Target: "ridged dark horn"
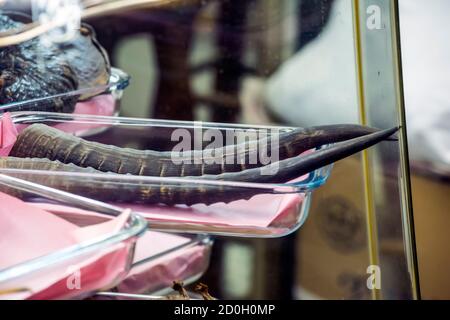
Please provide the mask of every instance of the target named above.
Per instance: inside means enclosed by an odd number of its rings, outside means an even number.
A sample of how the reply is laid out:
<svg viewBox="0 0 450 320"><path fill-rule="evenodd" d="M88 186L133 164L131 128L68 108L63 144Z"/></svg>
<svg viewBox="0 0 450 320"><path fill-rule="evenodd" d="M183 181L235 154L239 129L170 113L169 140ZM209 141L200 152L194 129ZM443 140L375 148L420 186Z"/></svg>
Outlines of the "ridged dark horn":
<svg viewBox="0 0 450 320"><path fill-rule="evenodd" d="M82 167L91 167L104 172L111 172L147 176L174 177L212 175L251 169L264 166L259 157L261 148L268 147L269 141L267 137L257 141L258 146L246 144L242 148L234 145L216 149L207 156L201 151L190 151L184 152L181 158L169 152L160 152L152 150L139 150L123 148L87 141L42 124L34 124L24 130L19 136L10 156L37 158L46 158L76 165ZM270 154L278 154L277 161L297 156L307 150L316 148L323 145L347 140L379 131L378 129L356 125L345 125L337 125L295 129L280 134L278 144L270 147ZM253 162L249 160L259 158L259 160ZM180 159L176 164L174 159ZM232 161L228 161L231 154Z"/></svg>
<svg viewBox="0 0 450 320"><path fill-rule="evenodd" d="M388 138L398 131L398 127L383 130L360 137L341 142L309 154L280 161L261 168L251 169L240 172L232 173L227 173L215 176L202 176L207 179L254 182L265 183L284 183L290 180L345 158L370 147ZM270 172L274 172L274 174L267 174Z"/></svg>

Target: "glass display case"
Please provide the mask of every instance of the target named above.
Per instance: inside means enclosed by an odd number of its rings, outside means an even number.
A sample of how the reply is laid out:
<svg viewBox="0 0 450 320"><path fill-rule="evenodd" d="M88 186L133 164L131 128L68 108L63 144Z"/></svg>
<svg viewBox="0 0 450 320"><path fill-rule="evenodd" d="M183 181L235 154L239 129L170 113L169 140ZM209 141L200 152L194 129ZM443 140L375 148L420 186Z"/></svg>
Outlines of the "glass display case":
<svg viewBox="0 0 450 320"><path fill-rule="evenodd" d="M284 129L341 123L360 124L383 129L400 126L398 138L383 142L370 149L336 163L331 171L327 168L314 171L294 190L287 190L304 198L287 219L273 225L273 219L262 227L241 221L230 227L230 216L223 215L212 225L203 225L181 218L176 222L150 220L156 229L184 232L211 233L216 235L209 269L202 278L219 298L371 299L418 299L420 295L410 185L400 52L398 0L193 0L151 1L115 0L93 1L79 1L79 17L94 29L96 38L108 55L112 70L121 70L130 76L130 86L111 89L120 92L114 100L120 100L120 112L96 115L40 113L34 109L12 114L16 125L43 122L71 130L67 124L74 122L84 128L73 132L87 139L138 149L168 150L172 147L164 130L152 131L148 127L171 128L189 128L191 122L221 128L265 128L272 125ZM15 33L0 33L0 57L5 45L20 38L32 37L28 29ZM28 1L4 1L4 9L32 14ZM257 216L270 209L269 205L254 205L245 212ZM40 26L38 39L50 36L45 20L38 20ZM278 211L281 202L279 198L268 201ZM132 182L138 185L153 183L149 178ZM129 183L134 177L123 177L118 183ZM14 176L25 178L29 172L15 172ZM286 236L279 239L256 239L256 237ZM6 105L0 107L1 111L15 111ZM263 188L295 187L267 185ZM240 188L259 188L243 184ZM74 180L75 174L64 178ZM116 119L118 113L124 120Z"/></svg>

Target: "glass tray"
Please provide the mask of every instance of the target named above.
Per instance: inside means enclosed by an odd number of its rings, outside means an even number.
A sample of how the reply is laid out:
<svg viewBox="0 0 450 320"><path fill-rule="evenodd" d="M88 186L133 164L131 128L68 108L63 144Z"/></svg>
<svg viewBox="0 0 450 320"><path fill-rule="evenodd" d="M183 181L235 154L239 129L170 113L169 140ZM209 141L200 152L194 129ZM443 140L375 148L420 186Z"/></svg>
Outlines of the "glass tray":
<svg viewBox="0 0 450 320"><path fill-rule="evenodd" d="M186 241L179 245L152 255L143 255L140 257L135 256L131 269L127 277L121 283L117 285L114 291L119 293L160 295L169 292L174 280L181 280L186 285L190 284L198 280L206 271L209 265L211 251L213 242L208 236L204 235L192 236L187 235L183 237ZM138 241L137 248L137 252L139 252L139 246L144 246ZM178 269L173 267L178 265Z"/></svg>
<svg viewBox="0 0 450 320"><path fill-rule="evenodd" d="M125 88L129 85L130 80L130 76L121 70L116 68L111 68L111 74L109 82L107 85L88 88L84 88L60 94L23 101L0 105L0 113L9 112L17 107L28 108L32 111L37 103L44 103L47 101L58 98L65 98L75 96L80 96L85 95L94 96L86 100L80 101L76 104L75 109L73 113L78 114L84 114L108 116L116 116L119 114L121 101Z"/></svg>
<svg viewBox="0 0 450 320"><path fill-rule="evenodd" d="M174 280L182 280L185 284L189 284L199 279L208 268L213 241L206 234L190 235L172 234L156 232L150 230L138 239L134 256L131 268L125 279L112 290L117 293L134 294L162 294L161 290L166 293ZM58 206L51 207L47 204L46 209L68 221L82 227L97 223L104 222L112 218L106 215L80 211L76 212L65 210L59 210Z"/></svg>
<svg viewBox="0 0 450 320"><path fill-rule="evenodd" d="M278 237L286 235L294 231L303 224L307 216L313 190L325 183L330 173L331 166L327 166L310 173L295 182L283 184L253 183L225 181L207 181L203 180L109 174L93 174L65 172L11 169L1 169L1 173L42 183L50 176L63 182L94 186L99 190L104 190L105 186L124 185L159 187L161 183L178 188L192 188L200 183L214 191L223 188L232 191L254 190L260 193L249 200L241 200L228 203L217 203L210 205L199 204L190 206L181 205L173 206L157 205L145 206L134 203L117 204L122 207L130 208L147 218L151 223L153 230L178 232L201 233L254 237ZM292 128L247 126L210 123L183 122L83 115L30 112L12 113L13 120L20 130L31 123L43 123L77 135L84 135L86 130L101 130L100 134L88 136L88 140L123 146L160 150L170 150L174 144L170 137L174 129L185 129L189 131L198 128L219 130L221 132L251 130L258 132L274 130L284 131Z"/></svg>
<svg viewBox="0 0 450 320"><path fill-rule="evenodd" d="M82 261L86 261L100 255L112 257L114 268L108 268L108 272L113 273L108 276L109 281L103 280L98 283L98 287L92 288L92 282L83 278L83 287L91 290L86 289L74 290L59 297L55 290L36 292L27 291L41 299L68 298L78 298L91 295L92 291L96 291L102 288L111 288L121 281L130 269L130 263L133 259L136 240L147 228L147 222L138 215L132 213L124 228L113 233L100 236L28 261L0 270L0 292L7 292L11 290L18 290L18 296L9 294L1 294L0 298L20 298L20 292L26 292L30 282L50 274L56 270L67 270L72 266L77 265ZM0 187L6 187L10 190L18 190L37 195L42 200L56 202L72 208L90 210L97 213L100 208L103 212L109 212L114 215L118 215L122 213L120 209L95 201L49 188L27 181L4 175L0 175Z"/></svg>
<svg viewBox="0 0 450 320"><path fill-rule="evenodd" d="M120 108L120 103L124 89L129 85L130 76L123 71L117 68L111 67L111 74L108 84L94 87L84 87L71 91L49 96L43 96L38 98L22 101L18 101L11 103L0 105L0 113L11 111L13 108L22 107L32 111L35 110L36 103L44 103L47 101L58 98L67 98L75 96L80 97L84 97L88 96L92 98L86 99L80 98L73 113L82 114L104 115L111 116L118 115ZM27 24L32 22L31 17L27 14L22 12L7 10L3 10L2 14L8 16L13 20Z"/></svg>
<svg viewBox="0 0 450 320"><path fill-rule="evenodd" d="M138 239L134 256L131 268L124 280L113 289L114 293L135 294L163 294L172 290L170 288L174 280L181 280L187 285L199 279L208 268L213 242L211 238L204 234L193 235L187 234L171 234L152 231L150 230ZM106 215L87 212L81 212L59 211L57 206L52 210L47 204L47 210L57 215L70 222L82 227L97 223L104 222L112 218Z"/></svg>

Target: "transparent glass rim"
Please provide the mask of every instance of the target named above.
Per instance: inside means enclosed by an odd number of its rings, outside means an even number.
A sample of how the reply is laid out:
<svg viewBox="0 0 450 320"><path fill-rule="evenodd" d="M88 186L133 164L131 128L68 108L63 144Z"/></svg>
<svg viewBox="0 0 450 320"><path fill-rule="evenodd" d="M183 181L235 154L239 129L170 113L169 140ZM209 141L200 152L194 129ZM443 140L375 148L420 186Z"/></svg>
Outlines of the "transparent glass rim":
<svg viewBox="0 0 450 320"><path fill-rule="evenodd" d="M191 248L200 245L208 247L212 246L214 242L208 234L195 234L193 238L191 234L190 236L192 239L185 243L172 248L168 250L149 257L143 259L135 262L132 264L132 268L154 261L166 255L171 254L178 251ZM181 233L180 236L184 236Z"/></svg>
<svg viewBox="0 0 450 320"><path fill-rule="evenodd" d="M43 269L62 263L67 260L103 249L140 236L148 229L148 222L139 215L132 212L127 222L127 225L116 233L104 235L52 253L0 270L0 283L8 281L37 272ZM102 207L106 211L115 216L119 215L127 210L120 209L103 203L39 185L28 181L0 174L0 184L32 193L38 193L54 200L59 200L66 203L74 203L78 205L82 205L85 209L96 211Z"/></svg>
<svg viewBox="0 0 450 320"><path fill-rule="evenodd" d="M0 112L8 112L9 109L25 106L31 103L37 103L44 102L48 100L59 98L65 98L75 96L79 96L92 94L99 95L112 93L124 90L129 84L130 80L130 76L126 73L120 69L116 68L111 68L111 73L109 83L105 85L79 89L59 94L21 101L0 105Z"/></svg>

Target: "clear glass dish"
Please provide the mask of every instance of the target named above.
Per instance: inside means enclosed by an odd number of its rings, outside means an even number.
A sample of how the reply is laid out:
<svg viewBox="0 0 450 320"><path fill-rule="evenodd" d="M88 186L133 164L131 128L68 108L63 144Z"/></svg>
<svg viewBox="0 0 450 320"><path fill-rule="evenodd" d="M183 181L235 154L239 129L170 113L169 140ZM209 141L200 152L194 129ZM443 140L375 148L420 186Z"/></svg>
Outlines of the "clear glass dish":
<svg viewBox="0 0 450 320"><path fill-rule="evenodd" d="M15 292L19 294L2 294L1 298L20 298L22 292L33 298L45 299L66 298L79 298L88 296L102 288L111 288L124 279L131 265L137 238L147 230L147 222L140 216L132 213L124 227L116 232L103 235L51 253L4 269L0 270L0 292ZM95 201L49 188L27 181L4 175L0 175L0 186L9 190L26 192L37 196L43 201L50 201L74 208L89 210L95 212L101 211L116 216L122 213L120 209ZM37 292L27 289L32 283L57 271L59 275L62 270L69 270L72 266L79 265L81 260L85 262L100 256L102 260L109 256L109 262L104 271L109 273L107 278L100 280L83 278L83 286L69 292L57 288L59 283L55 283L41 291ZM96 283L96 288L92 287Z"/></svg>
<svg viewBox="0 0 450 320"><path fill-rule="evenodd" d="M53 95L42 96L32 99L20 101L16 101L11 103L0 105L0 113L11 111L20 107L20 110L36 110L36 105L47 102L53 99L61 99L64 101L71 97L79 97L73 113L78 114L107 115L105 116L118 116L120 109L120 104L124 89L129 85L130 76L123 71L117 68L111 67L109 83L104 85L89 87L80 87L76 90ZM32 19L28 14L19 11L3 10L2 14L8 16L13 20L23 23L31 23Z"/></svg>
<svg viewBox="0 0 450 320"><path fill-rule="evenodd" d="M186 284L190 284L200 278L209 266L210 258L213 242L211 238L204 234L193 235L185 234L172 234L152 231L150 230L138 239L131 267L127 275L113 290L115 293L134 294L163 294L169 291L174 280L181 280ZM111 217L107 215L81 211L76 212L65 209L59 210L59 206L49 207L47 203L46 208L64 219L81 227L103 222L108 221Z"/></svg>
<svg viewBox="0 0 450 320"><path fill-rule="evenodd" d="M209 264L213 241L207 235L171 234L152 231L150 230L138 239L131 267L127 275L113 290L115 293L132 294L163 294L169 291L174 280L182 280L185 284L189 284L200 278L207 269ZM50 207L47 203L46 208L53 213L61 217L70 222L82 227L107 221L111 218L106 215L82 211L74 212L66 209L60 210L58 206Z"/></svg>
<svg viewBox="0 0 450 320"><path fill-rule="evenodd" d="M82 187L87 185L98 190L116 186L159 187L161 183L176 188L193 188L201 184L212 190L226 189L233 192L251 190L259 193L248 200L239 200L228 203L198 204L190 206L180 205L173 206L159 205L140 205L136 203L117 203L119 207L130 208L147 218L151 223L153 230L189 233L204 233L250 237L279 237L289 234L301 226L307 217L312 191L326 182L331 170L331 165L312 172L290 183L282 184L212 181L159 177L107 174L89 174L83 173L12 169L4 168L1 173L45 184L48 176L65 183L76 184ZM88 140L123 146L161 150L170 150L173 146L171 139L171 132L176 129L184 129L188 131L199 128L219 130L221 132L253 130L257 132L269 132L289 130L292 128L278 127L264 127L206 123L183 122L112 117L31 112L12 113L13 121L20 130L33 123L43 123L77 135L84 135L86 130L103 130L100 134L88 136Z"/></svg>
<svg viewBox="0 0 450 320"><path fill-rule="evenodd" d="M183 242L169 249L161 250L157 253L152 252L151 254L145 253L145 243L139 241L136 248L136 254L130 271L126 278L119 284L116 287L114 291L119 293L136 294L144 294L159 295L167 293L172 285L174 280L181 281L186 285L190 284L198 280L206 271L209 265L211 251L213 242L208 236L204 235L191 236L188 235L184 236L178 236ZM138 253L142 250L142 254Z"/></svg>
<svg viewBox="0 0 450 320"><path fill-rule="evenodd" d="M88 88L81 88L77 90L55 95L41 97L29 100L0 105L0 113L9 112L19 107L23 108L27 108L31 111L34 109L36 104L43 103L50 100L60 98L66 98L74 96L81 96L85 95L94 96L86 100L80 101L79 100L75 107L74 114L82 114L108 116L116 116L119 114L121 101L125 88L129 85L130 80L130 76L121 70L116 68L111 68L111 74L109 82L107 85Z"/></svg>

